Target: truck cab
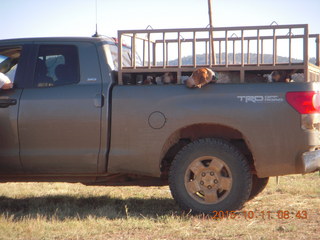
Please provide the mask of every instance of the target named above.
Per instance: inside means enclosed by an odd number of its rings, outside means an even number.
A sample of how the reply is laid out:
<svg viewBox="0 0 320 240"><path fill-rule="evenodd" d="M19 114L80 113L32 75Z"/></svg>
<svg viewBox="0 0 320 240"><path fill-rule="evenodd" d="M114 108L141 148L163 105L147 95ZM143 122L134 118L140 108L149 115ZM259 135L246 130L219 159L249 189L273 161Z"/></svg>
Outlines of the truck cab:
<svg viewBox="0 0 320 240"><path fill-rule="evenodd" d="M104 105L104 98L108 98L108 88L111 84L111 80L108 67L105 60L100 61L99 57L105 59L103 52L98 56L94 39L54 39L31 39L2 41L0 49L0 55L6 56L10 63L17 63L8 70L9 75L14 82L15 87L11 90L1 91L1 125L3 129L0 135L1 143L0 171L7 174L12 173L23 173L28 174L41 173L95 173L106 170L106 166L98 170L99 159L106 158L106 145L101 149L101 129L105 127L101 120L102 118L107 126L108 104ZM10 75L12 68L16 68L15 75ZM101 71L105 71L103 82Z"/></svg>

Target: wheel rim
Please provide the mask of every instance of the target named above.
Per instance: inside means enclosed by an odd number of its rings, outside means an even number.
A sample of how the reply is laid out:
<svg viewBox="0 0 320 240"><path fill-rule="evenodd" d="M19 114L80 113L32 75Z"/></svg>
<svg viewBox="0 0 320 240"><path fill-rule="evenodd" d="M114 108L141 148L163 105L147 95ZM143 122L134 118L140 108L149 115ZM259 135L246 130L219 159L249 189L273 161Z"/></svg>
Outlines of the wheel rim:
<svg viewBox="0 0 320 240"><path fill-rule="evenodd" d="M204 204L215 204L221 201L226 198L229 194L232 187L232 177L231 172L229 168L226 163L218 158L211 156L206 156L195 159L188 167L185 176L185 181L184 181L186 189L190 196L198 202Z"/></svg>

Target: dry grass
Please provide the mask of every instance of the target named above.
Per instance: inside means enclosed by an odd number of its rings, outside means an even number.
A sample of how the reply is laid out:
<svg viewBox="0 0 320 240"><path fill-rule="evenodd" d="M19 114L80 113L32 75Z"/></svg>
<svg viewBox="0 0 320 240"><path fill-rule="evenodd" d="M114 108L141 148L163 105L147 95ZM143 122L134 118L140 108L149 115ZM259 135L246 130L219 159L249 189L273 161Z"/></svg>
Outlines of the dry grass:
<svg viewBox="0 0 320 240"><path fill-rule="evenodd" d="M320 177L318 172L303 176L297 175L280 177L280 185L276 185L275 177L271 179L266 189L257 197L245 205L244 211L253 211L255 219L245 219L244 213L236 215L236 219L223 219L215 220L202 216L192 216L181 213L171 196L168 187L104 187L84 186L80 184L50 183L12 183L0 184L0 239L193 239L319 239L320 227ZM288 211L290 219L278 219L277 210ZM294 215L299 211L307 211L308 219L299 219ZM270 211L271 219L262 219L260 211Z"/></svg>

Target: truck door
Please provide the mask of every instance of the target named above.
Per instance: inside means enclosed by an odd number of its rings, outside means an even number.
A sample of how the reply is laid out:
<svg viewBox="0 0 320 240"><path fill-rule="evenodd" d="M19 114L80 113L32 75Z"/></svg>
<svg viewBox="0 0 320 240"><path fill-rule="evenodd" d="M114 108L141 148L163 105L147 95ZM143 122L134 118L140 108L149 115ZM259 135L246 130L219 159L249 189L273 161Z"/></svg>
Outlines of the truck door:
<svg viewBox="0 0 320 240"><path fill-rule="evenodd" d="M14 89L6 90L0 89L0 172L3 174L17 173L22 172L22 167L20 163L19 154L18 123L18 116L19 102L22 91L24 80L26 76L25 72L27 61L27 56L31 45L24 45L11 43L8 45L0 46L0 71L5 74L15 85Z"/></svg>
<svg viewBox="0 0 320 240"><path fill-rule="evenodd" d="M100 69L97 55L94 44L81 42L77 44L71 43L46 43L38 42L35 47L34 56L32 60L34 73L28 81L32 83L30 88L25 88L21 96L19 115L20 157L25 171L29 173L96 173L98 157L100 146L100 121L102 105L102 93Z"/></svg>

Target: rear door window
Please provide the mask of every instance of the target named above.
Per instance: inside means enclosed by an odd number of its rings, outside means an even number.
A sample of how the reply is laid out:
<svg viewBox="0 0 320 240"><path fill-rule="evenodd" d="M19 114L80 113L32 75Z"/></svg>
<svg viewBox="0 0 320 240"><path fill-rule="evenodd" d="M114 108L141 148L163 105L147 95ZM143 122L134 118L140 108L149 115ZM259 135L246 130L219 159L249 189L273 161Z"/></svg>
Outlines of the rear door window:
<svg viewBox="0 0 320 240"><path fill-rule="evenodd" d="M62 85L75 84L80 81L79 64L78 50L76 46L70 45L41 45L39 48L39 52L36 60L36 64L34 80L34 87L50 87Z"/></svg>

